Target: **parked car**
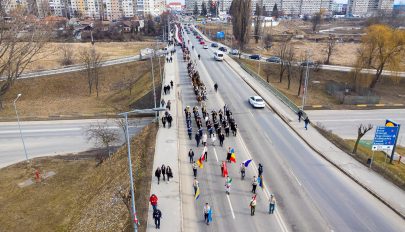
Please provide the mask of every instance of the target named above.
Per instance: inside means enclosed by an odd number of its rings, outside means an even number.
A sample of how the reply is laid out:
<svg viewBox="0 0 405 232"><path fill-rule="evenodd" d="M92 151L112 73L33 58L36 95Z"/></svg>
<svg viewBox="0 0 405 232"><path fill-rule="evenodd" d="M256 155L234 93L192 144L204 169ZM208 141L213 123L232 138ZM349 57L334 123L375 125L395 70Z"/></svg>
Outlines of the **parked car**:
<svg viewBox="0 0 405 232"><path fill-rule="evenodd" d="M265 60L268 62L276 63L280 63L281 62L281 58L279 57L273 56Z"/></svg>
<svg viewBox="0 0 405 232"><path fill-rule="evenodd" d="M202 39L200 42L201 45L205 45L205 43Z"/></svg>
<svg viewBox="0 0 405 232"><path fill-rule="evenodd" d="M218 47L218 44L216 43L211 43L211 47Z"/></svg>
<svg viewBox="0 0 405 232"><path fill-rule="evenodd" d="M263 99L259 96L251 96L249 99L249 103L255 108L263 108L265 107L265 103Z"/></svg>
<svg viewBox="0 0 405 232"><path fill-rule="evenodd" d="M227 49L225 47L221 47L217 50L219 50L223 52L227 52Z"/></svg>
<svg viewBox="0 0 405 232"><path fill-rule="evenodd" d="M249 58L255 60L260 60L261 59L260 55L256 54L252 54L254 55L250 55Z"/></svg>
<svg viewBox="0 0 405 232"><path fill-rule="evenodd" d="M202 37L198 35L197 34L196 39L200 39Z"/></svg>
<svg viewBox="0 0 405 232"><path fill-rule="evenodd" d="M231 51L229 53L232 55L238 55L239 53L240 52L236 49L231 49Z"/></svg>

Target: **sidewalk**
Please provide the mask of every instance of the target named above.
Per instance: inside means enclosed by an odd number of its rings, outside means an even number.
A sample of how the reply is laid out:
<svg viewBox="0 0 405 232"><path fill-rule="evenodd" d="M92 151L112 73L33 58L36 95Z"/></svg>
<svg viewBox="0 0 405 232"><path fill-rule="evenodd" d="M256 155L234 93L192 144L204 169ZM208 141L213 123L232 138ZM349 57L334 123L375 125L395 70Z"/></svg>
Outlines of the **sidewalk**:
<svg viewBox="0 0 405 232"><path fill-rule="evenodd" d="M177 62L176 56L172 56L173 60L173 63L165 63L165 74L162 86L169 85L172 79L174 83L174 87L170 90L170 94L165 95L162 89L162 98L167 103L169 99L171 102L171 108L170 113L173 118L172 127L169 129L167 123L164 129L161 122L161 118L164 112L159 112L159 129L157 135L154 160L152 174L151 190L150 195L155 194L158 198L158 208L161 210L162 214L160 229L162 231L181 231L180 187L178 155L178 128L177 119L178 121L177 110L176 85L178 81ZM170 166L173 172L173 178L168 182L161 177L159 185L154 174L157 167L161 167L163 163L166 167ZM156 231L153 216L152 218L153 211L149 202L148 222L147 231ZM171 45L169 49L174 48Z"/></svg>
<svg viewBox="0 0 405 232"><path fill-rule="evenodd" d="M238 63L231 58L227 56L225 58L226 63L240 75L242 79L256 91L271 107L297 134L309 146L316 152L369 192L380 200L403 218L405 218L405 195L404 191L381 176L360 163L349 155L338 148L324 137L317 131L309 126L309 130L305 130L303 122L299 123L297 115L293 111L280 101L277 97L267 90L265 86L247 73L240 67Z"/></svg>

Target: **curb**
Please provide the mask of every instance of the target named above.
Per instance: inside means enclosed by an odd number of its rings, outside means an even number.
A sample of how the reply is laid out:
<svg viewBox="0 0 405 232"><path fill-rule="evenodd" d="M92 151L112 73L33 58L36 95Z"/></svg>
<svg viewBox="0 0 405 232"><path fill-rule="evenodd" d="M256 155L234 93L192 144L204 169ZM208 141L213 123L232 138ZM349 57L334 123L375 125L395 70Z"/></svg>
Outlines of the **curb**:
<svg viewBox="0 0 405 232"><path fill-rule="evenodd" d="M385 205L392 210L403 219L405 220L405 215L403 214L395 208L389 203L379 195L362 183L349 173L343 169L338 165L328 158L322 153L313 146L292 126L287 118L283 115L275 108L273 107L267 99L264 99L267 104L295 133L302 140L315 152L327 161L352 180L372 195L377 199L379 200ZM249 83L230 65L226 59L224 59L227 64L231 68L240 76L242 80L250 86L254 91L258 93L258 90ZM316 129L315 127L312 128Z"/></svg>

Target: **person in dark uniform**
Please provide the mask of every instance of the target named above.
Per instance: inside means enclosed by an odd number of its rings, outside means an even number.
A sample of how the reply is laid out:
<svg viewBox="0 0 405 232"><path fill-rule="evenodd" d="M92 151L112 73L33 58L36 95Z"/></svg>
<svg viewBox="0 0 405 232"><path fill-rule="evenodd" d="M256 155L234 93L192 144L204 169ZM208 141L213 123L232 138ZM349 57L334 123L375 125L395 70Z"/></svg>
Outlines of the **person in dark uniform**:
<svg viewBox="0 0 405 232"><path fill-rule="evenodd" d="M160 210L156 208L153 213L153 219L154 217L156 229L160 229L160 220L162 216L162 214Z"/></svg>

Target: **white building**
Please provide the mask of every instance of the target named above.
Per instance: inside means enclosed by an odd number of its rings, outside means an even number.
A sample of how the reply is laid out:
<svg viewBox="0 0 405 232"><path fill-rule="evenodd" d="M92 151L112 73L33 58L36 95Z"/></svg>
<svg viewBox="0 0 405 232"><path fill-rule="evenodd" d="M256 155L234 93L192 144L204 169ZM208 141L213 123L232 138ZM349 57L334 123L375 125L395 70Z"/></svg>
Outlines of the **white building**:
<svg viewBox="0 0 405 232"><path fill-rule="evenodd" d="M312 15L322 10L325 12L327 12L331 10L333 2L333 0L281 0L281 8L279 4L278 5L278 9L282 11L284 15Z"/></svg>
<svg viewBox="0 0 405 232"><path fill-rule="evenodd" d="M347 14L350 16L368 16L378 11L384 11L389 13L393 10L394 0L349 0Z"/></svg>

